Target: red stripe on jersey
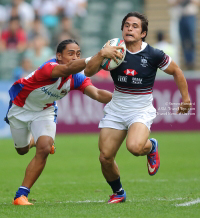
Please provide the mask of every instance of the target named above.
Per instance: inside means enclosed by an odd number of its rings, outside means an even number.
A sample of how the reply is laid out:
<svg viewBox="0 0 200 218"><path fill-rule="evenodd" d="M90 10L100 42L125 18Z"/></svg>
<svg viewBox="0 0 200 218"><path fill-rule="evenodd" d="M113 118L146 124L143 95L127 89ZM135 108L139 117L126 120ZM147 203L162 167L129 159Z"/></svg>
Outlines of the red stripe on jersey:
<svg viewBox="0 0 200 218"><path fill-rule="evenodd" d="M121 86L115 85L116 86L120 88L125 88L130 89L128 88L133 89L145 89L152 88L152 86L142 87L136 87L132 88L134 87L130 87L119 85Z"/></svg>
<svg viewBox="0 0 200 218"><path fill-rule="evenodd" d="M159 68L163 68L169 61L169 57L170 56L166 55L163 61L159 64Z"/></svg>
<svg viewBox="0 0 200 218"><path fill-rule="evenodd" d="M126 92L119 90L115 89L118 91L122 93L128 94L141 95L151 94L152 92L153 91L145 93L133 92Z"/></svg>
<svg viewBox="0 0 200 218"><path fill-rule="evenodd" d="M72 79L72 75L70 75L71 82L70 83L70 90L74 90L74 79Z"/></svg>
<svg viewBox="0 0 200 218"><path fill-rule="evenodd" d="M70 77L62 77L62 80L58 88L58 90L60 90L65 82L70 79L68 78Z"/></svg>
<svg viewBox="0 0 200 218"><path fill-rule="evenodd" d="M116 87L115 86L115 90L116 90L123 93L130 94L141 94L142 95L147 94L151 94L152 93L152 89L150 90L142 91L138 91L126 90L122 90Z"/></svg>

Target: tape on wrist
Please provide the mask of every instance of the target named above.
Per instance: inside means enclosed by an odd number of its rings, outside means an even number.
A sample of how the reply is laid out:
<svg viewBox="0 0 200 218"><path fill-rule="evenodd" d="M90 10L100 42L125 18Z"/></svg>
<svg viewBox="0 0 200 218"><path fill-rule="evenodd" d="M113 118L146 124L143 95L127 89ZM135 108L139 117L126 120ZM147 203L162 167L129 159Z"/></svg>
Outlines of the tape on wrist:
<svg viewBox="0 0 200 218"><path fill-rule="evenodd" d="M89 57L85 59L85 63L87 64L90 60L92 57Z"/></svg>

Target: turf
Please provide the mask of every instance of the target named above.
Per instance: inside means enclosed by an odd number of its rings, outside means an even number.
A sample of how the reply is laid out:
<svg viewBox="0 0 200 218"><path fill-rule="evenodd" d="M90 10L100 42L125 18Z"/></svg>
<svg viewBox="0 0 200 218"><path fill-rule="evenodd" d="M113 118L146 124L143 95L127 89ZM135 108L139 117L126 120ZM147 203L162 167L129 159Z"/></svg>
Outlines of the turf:
<svg viewBox="0 0 200 218"><path fill-rule="evenodd" d="M175 132L173 133L155 133L150 136L158 138L161 158L161 165L160 169L156 175L152 177L148 175L146 165L146 157L133 157L126 149L125 142L121 147L116 159L121 171L121 178L123 186L127 193L127 199L126 203L109 205L106 203L111 190L105 181L101 173L98 157L99 153L97 144L98 142L98 135L69 135L57 136L56 141L57 150L55 155L49 156L47 164L41 176L31 190L29 196L29 200L34 203L34 206L15 206L11 204L12 200L16 191L21 184L24 174L25 169L35 152L34 148L26 155L20 156L16 153L11 139L0 140L0 144L1 150L0 155L1 165L0 176L1 180L0 185L0 218L10 217L14 218L22 217L49 218L53 217L88 218L108 217L125 218L131 217L142 218L146 217L163 218L174 218L178 217L183 218L200 218L200 203L192 204L188 206L177 206L180 204L188 202L200 201L200 160L199 156L200 150L200 136L199 132Z"/></svg>

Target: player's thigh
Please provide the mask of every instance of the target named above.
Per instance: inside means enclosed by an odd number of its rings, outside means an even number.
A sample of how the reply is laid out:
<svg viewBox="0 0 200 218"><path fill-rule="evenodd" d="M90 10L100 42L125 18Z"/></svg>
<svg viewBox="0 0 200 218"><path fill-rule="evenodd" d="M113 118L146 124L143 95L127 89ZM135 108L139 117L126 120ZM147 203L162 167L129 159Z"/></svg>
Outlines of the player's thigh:
<svg viewBox="0 0 200 218"><path fill-rule="evenodd" d="M133 147L137 147L142 148L144 147L147 141L150 134L150 132L147 126L143 123L139 122L135 122L130 126L127 134L126 145L128 149Z"/></svg>
<svg viewBox="0 0 200 218"><path fill-rule="evenodd" d="M37 144L38 139L42 136L47 136L51 138L52 140L52 145L54 142L56 131L56 123L52 120L37 120L39 121L35 121L31 122L31 127L30 125L32 135L33 135L34 140L36 144L37 147L38 142Z"/></svg>
<svg viewBox="0 0 200 218"><path fill-rule="evenodd" d="M121 145L124 140L126 136L127 132L126 130L121 130L109 128L102 128L100 132L99 141L99 149L102 155L107 158L115 157L116 154Z"/></svg>
<svg viewBox="0 0 200 218"><path fill-rule="evenodd" d="M11 134L14 141L15 148L18 149L27 147L29 145L31 137L31 132L29 131L28 124L27 122L23 122L19 120L14 117L10 117L12 118L9 118L9 122L10 126Z"/></svg>

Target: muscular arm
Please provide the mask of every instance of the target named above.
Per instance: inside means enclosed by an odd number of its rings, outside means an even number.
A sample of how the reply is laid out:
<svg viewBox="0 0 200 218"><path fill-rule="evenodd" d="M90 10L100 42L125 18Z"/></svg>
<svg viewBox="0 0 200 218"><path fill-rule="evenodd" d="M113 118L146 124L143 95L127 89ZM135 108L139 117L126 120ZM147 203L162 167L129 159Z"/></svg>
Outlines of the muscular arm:
<svg viewBox="0 0 200 218"><path fill-rule="evenodd" d="M100 67L101 64L104 58L102 55L102 51L99 52L94 56L92 58L88 63L85 70L84 69L84 74L88 77L90 77L97 73L99 71Z"/></svg>
<svg viewBox="0 0 200 218"><path fill-rule="evenodd" d="M86 69L84 71L85 75L89 77L93 76L95 74L99 71L100 67L101 64L104 58L107 58L115 60L117 63L117 58L123 59L123 55L119 52L118 53L117 49L123 49L123 47L121 46L109 46L109 40L106 44L106 46L102 49L94 56L92 58L88 63L86 66Z"/></svg>
<svg viewBox="0 0 200 218"><path fill-rule="evenodd" d="M108 91L104 90L98 89L96 87L89 85L91 86L87 86L84 91L84 95L85 94L91 98L100 102L103 103L107 104L112 98L112 93Z"/></svg>
<svg viewBox="0 0 200 218"><path fill-rule="evenodd" d="M181 105L178 110L177 113L187 113L189 111L190 107L190 98L188 92L188 87L187 82L184 76L182 71L177 65L173 60L165 71L167 74L172 75L173 75L174 79L175 83L176 81L176 85L177 85L182 97L182 101Z"/></svg>
<svg viewBox="0 0 200 218"><path fill-rule="evenodd" d="M75 74L82 71L86 66L85 59L78 59L80 60L76 60L70 61L70 62L66 64L62 64L55 66L53 70L52 71L52 75L51 73L52 78L65 77L66 77L72 74Z"/></svg>

